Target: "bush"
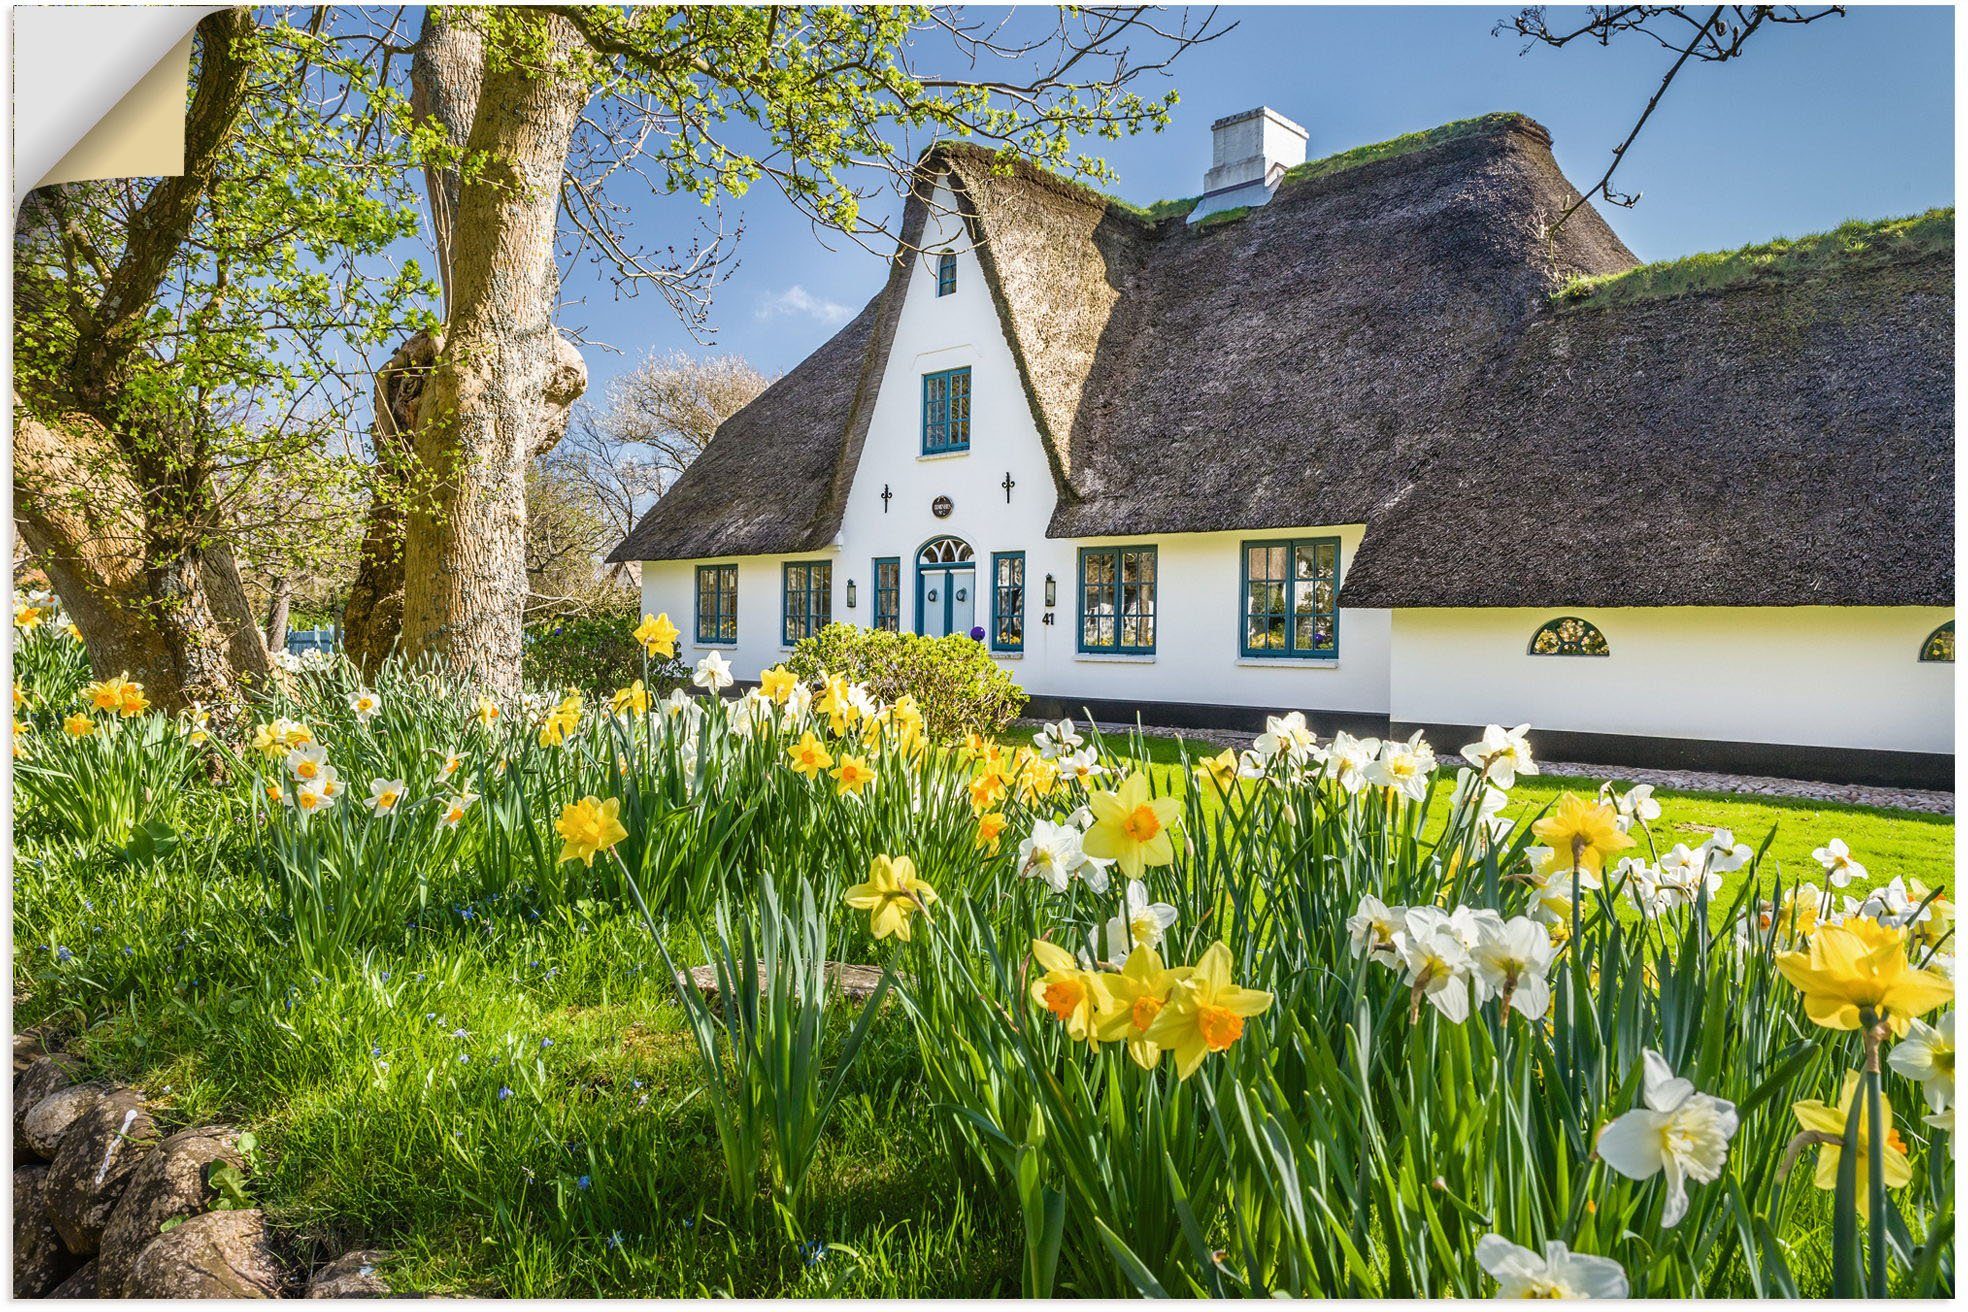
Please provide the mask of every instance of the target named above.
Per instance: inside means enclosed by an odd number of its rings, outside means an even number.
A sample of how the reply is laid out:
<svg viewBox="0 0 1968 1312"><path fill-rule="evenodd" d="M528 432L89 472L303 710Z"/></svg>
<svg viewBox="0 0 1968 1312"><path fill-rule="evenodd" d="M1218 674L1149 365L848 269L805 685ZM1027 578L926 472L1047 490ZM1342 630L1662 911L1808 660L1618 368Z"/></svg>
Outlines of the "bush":
<svg viewBox="0 0 1968 1312"><path fill-rule="evenodd" d="M604 696L645 676L644 652L632 634L640 618L632 611L558 617L528 624L522 658L522 675L528 686L570 687ZM655 695L664 695L688 682L689 666L680 658L649 662L646 684Z"/></svg>
<svg viewBox="0 0 1968 1312"><path fill-rule="evenodd" d="M867 685L872 694L885 702L912 694L923 713L928 734L940 740L956 739L970 732L993 734L1003 729L1023 709L1028 697L1012 677L993 662L984 644L963 634L934 638L836 623L797 644L787 666L799 676L810 681L830 672Z"/></svg>

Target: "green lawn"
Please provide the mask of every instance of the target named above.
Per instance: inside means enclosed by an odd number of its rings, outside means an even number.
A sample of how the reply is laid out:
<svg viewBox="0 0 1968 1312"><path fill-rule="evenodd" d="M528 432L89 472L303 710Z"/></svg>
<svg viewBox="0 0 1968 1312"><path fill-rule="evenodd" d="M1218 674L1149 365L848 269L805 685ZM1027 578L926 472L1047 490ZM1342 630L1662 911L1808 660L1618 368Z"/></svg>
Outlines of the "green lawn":
<svg viewBox="0 0 1968 1312"><path fill-rule="evenodd" d="M1695 847L1716 827L1732 830L1738 841L1757 849L1774 830L1767 858L1784 879L1822 881L1822 872L1810 853L1834 837L1843 839L1877 884L1898 876L1936 888L1952 888L1955 859L1953 816L1789 798L1656 789L1663 816L1650 827L1657 850L1664 852L1680 841ZM1566 790L1589 795L1606 779L1574 776L1520 777L1505 814L1517 819L1536 814ZM1143 744L1161 788L1185 792L1188 782L1181 764L1186 749L1191 761L1222 749L1160 736L1144 736ZM1450 790L1439 787L1431 804L1430 827L1439 827L1446 814ZM1454 765L1447 755L1460 745L1439 744L1446 778L1453 778ZM1018 726L1003 735L1008 740L1029 741L1035 731ZM1110 748L1122 749L1124 740L1108 739Z"/></svg>

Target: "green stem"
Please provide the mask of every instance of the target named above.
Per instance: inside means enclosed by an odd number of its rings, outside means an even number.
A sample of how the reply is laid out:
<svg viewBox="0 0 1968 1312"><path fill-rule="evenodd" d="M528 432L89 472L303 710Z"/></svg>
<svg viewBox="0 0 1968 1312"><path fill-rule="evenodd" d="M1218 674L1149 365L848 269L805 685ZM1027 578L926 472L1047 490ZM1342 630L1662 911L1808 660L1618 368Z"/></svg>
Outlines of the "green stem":
<svg viewBox="0 0 1968 1312"><path fill-rule="evenodd" d="M1886 1266L1886 1202L1884 1176L1884 1147L1891 1128L1883 1124L1881 1080L1879 1057L1881 1023L1869 1007L1861 1010L1865 1047L1864 1092L1866 1100L1868 1195L1869 1215L1868 1296L1883 1299L1887 1293Z"/></svg>

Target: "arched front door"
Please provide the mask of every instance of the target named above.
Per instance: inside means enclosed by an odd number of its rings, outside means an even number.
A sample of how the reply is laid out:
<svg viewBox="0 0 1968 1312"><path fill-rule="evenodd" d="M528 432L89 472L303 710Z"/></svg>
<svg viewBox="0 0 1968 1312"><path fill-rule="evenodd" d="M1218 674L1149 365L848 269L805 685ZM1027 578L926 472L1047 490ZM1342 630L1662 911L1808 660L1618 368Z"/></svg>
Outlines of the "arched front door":
<svg viewBox="0 0 1968 1312"><path fill-rule="evenodd" d="M975 563L971 546L959 538L944 536L933 539L922 547L916 558L916 632L928 636L944 636L951 633L966 633L975 625L976 601Z"/></svg>

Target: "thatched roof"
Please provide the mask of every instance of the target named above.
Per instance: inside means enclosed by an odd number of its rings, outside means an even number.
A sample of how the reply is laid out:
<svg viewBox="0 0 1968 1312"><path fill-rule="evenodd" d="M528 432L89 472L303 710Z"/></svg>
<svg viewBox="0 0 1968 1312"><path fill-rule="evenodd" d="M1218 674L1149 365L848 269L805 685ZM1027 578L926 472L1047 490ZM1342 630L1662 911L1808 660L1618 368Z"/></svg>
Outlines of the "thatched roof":
<svg viewBox="0 0 1968 1312"><path fill-rule="evenodd" d="M1548 224L1577 196L1553 161L1544 129L1518 115L1492 115L1296 167L1267 206L1186 225L1181 205L1151 214L968 145L938 146L924 155L904 234L920 233L928 186L947 180L965 213L1059 489L1049 537L1255 529L1302 523L1369 523L1344 596L1348 605L1669 603L1670 595L1748 602L1778 566L1774 524L1793 536L1824 526L1807 507L1845 506L1847 553L1905 574L1901 553L1929 540L1930 576L1951 578L1946 531L1907 541L1898 514L1951 518L1951 500L1922 480L1951 461L1952 383L1927 348L1948 335L1951 274L1941 263L1916 261L1849 277L1839 272L1708 296L1564 310L1552 294L1569 284L1634 268L1634 258L1588 206L1551 237ZM899 263L882 294L845 330L731 421L613 558L674 559L815 549L836 533L907 278ZM1570 471L1626 463L1626 485L1675 506L1684 445L1765 503L1723 540L1686 524L1655 572L1616 555L1613 544L1646 520L1645 500L1628 498L1619 527L1553 536L1537 498ZM1472 522L1548 563L1544 573L1462 540ZM1787 449L1812 452L1808 471L1768 489ZM1851 506L1826 490L1871 479L1873 498ZM1564 594L1566 580L1604 582L1590 595ZM1715 577L1710 585L1670 577L1693 568ZM1729 576L1699 562L1734 553ZM1689 430L1704 415L1715 429L1699 440Z"/></svg>

